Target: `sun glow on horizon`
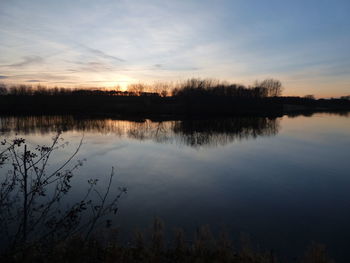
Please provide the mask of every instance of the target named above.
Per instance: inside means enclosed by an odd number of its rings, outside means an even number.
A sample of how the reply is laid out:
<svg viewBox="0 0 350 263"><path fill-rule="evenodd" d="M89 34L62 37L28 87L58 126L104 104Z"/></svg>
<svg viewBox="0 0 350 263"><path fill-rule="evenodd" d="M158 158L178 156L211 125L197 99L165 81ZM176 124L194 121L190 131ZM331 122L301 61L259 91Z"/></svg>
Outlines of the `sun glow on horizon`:
<svg viewBox="0 0 350 263"><path fill-rule="evenodd" d="M109 1L98 4L91 0L84 1L84 5L66 0L41 2L37 0L27 1L12 0L14 1L0 1L0 82L11 84L19 84L67 87L101 87L112 88L118 86L125 91L129 84L180 81L192 78L211 78L250 85L256 80L271 78L279 79L285 87L284 95L296 95L313 94L318 97L349 95L350 89L350 22L348 18L349 2L335 3L328 1L321 5L315 0L306 1L299 0L287 2L277 1L235 1L223 0L220 5L210 1L159 1L155 0L125 1Z"/></svg>

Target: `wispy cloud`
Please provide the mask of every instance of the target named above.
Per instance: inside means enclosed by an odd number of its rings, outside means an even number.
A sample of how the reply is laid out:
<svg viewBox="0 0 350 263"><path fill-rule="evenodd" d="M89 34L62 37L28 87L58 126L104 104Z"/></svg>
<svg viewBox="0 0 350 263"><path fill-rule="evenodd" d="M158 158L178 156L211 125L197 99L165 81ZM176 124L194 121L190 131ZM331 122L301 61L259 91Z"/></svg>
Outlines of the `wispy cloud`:
<svg viewBox="0 0 350 263"><path fill-rule="evenodd" d="M340 93L349 88L349 64L342 61L350 61L350 20L348 19L349 1L340 1L334 4L331 0L320 5L317 0L310 0L306 5L304 0L289 1L288 3L268 0L263 3L256 1L242 1L220 0L220 5L215 1L166 1L154 0L85 2L64 0L43 2L38 0L24 1L17 0L7 1L0 1L0 65L2 82L22 82L40 80L49 84L56 83L81 85L92 81L105 82L170 81L192 77L217 78L249 84L256 79L271 76L281 79L286 86L286 90L300 91L296 86L295 81L302 82L304 91L316 95L321 93L320 85L327 85L327 89ZM340 85L333 85L336 78Z"/></svg>
<svg viewBox="0 0 350 263"><path fill-rule="evenodd" d="M119 57L108 54L103 51L102 51L98 49L91 48L85 45L80 45L89 52L97 57L104 58L104 59L108 59L119 62L125 62L125 60Z"/></svg>
<svg viewBox="0 0 350 263"><path fill-rule="evenodd" d="M29 65L42 63L45 60L42 57L38 56L24 56L21 62L6 65L2 65L6 67L11 67L15 68L24 67Z"/></svg>
<svg viewBox="0 0 350 263"><path fill-rule="evenodd" d="M154 64L150 69L150 70L154 70L171 71L195 71L200 70L200 67L192 66L185 66L177 65L159 64ZM147 70L146 68L145 70Z"/></svg>
<svg viewBox="0 0 350 263"><path fill-rule="evenodd" d="M14 75L10 77L9 78L19 81L28 82L50 82L70 80L74 79L74 77L62 74L44 73L39 72L37 73L29 73Z"/></svg>
<svg viewBox="0 0 350 263"><path fill-rule="evenodd" d="M35 82L44 82L42 80L35 80L35 79L27 80L26 82L34 82L35 83ZM45 82L45 81L44 81Z"/></svg>
<svg viewBox="0 0 350 263"><path fill-rule="evenodd" d="M77 69L76 68L76 72L99 72L114 71L115 69L109 65L109 64L97 61L92 61L84 62L76 61L75 64L81 65L82 66Z"/></svg>

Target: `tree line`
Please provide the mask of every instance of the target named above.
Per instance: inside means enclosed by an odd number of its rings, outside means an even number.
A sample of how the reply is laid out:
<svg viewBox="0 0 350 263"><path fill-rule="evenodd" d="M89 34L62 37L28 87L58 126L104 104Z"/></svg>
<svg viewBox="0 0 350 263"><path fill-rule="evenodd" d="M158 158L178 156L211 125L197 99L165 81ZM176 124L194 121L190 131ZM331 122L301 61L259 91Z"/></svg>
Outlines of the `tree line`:
<svg viewBox="0 0 350 263"><path fill-rule="evenodd" d="M272 79L268 79L261 81L256 81L253 86L247 86L225 82L213 79L203 79L193 78L182 82L174 83L170 82L166 83L142 84L144 83L132 84L128 86L126 91L122 91L119 86L112 89L92 88L71 88L36 86L32 86L23 84L19 85L10 85L0 84L0 95L29 96L65 96L69 95L92 96L142 96L165 97L180 97L203 96L230 97L258 98L273 97L280 96L282 93L282 83L278 80Z"/></svg>
<svg viewBox="0 0 350 263"><path fill-rule="evenodd" d="M128 85L127 90L116 87L112 89L92 88L70 88L18 85L10 85L0 84L0 113L21 113L72 114L119 114L125 116L149 116L153 115L186 116L228 116L240 114L270 114L277 115L294 112L311 111L350 110L350 100L345 97L338 99L317 99L312 95L301 97L291 97L281 96L283 88L281 81L272 78L261 81L256 81L252 86L247 86L211 79L192 78L181 82L175 82L147 84L140 83Z"/></svg>
<svg viewBox="0 0 350 263"><path fill-rule="evenodd" d="M179 87L174 88L173 93L172 91L173 96L208 96L231 97L258 98L274 97L282 95L282 84L279 80L271 79L267 79L263 81L256 81L254 85L246 87L246 86L238 84L233 84L226 82L221 82L216 80L208 79L190 79L186 81Z"/></svg>

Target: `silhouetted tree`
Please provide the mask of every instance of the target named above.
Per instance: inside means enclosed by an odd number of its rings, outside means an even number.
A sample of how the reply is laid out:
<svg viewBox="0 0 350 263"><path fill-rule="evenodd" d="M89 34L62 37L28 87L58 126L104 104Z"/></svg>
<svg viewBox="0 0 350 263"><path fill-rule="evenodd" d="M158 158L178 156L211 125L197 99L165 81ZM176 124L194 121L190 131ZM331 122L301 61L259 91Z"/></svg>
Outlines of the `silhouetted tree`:
<svg viewBox="0 0 350 263"><path fill-rule="evenodd" d="M311 94L307 95L305 95L304 98L306 99L315 100L315 96Z"/></svg>
<svg viewBox="0 0 350 263"><path fill-rule="evenodd" d="M4 140L1 142L2 148L0 152L0 167L9 169L7 173L2 175L0 189L0 234L5 246L14 248L20 248L32 242L48 240L62 240L76 233L83 233L87 239L97 225L97 222L109 213L116 213L118 209L118 201L125 192L127 188L120 188L118 193L109 200L110 190L114 174L113 169L105 192L101 192L96 189L97 179L88 179L88 191L80 201L69 205L68 209L62 209L61 204L64 198L69 192L71 188L71 181L74 171L83 165L84 160L78 160L76 164L68 166L78 152L82 144L82 140L72 155L54 170L50 172L47 168L51 155L57 150L68 145L61 140L60 133L53 137L51 145L47 146L38 146L34 149L29 149L24 138L16 138L11 141ZM96 198L92 198L95 193Z"/></svg>
<svg viewBox="0 0 350 263"><path fill-rule="evenodd" d="M127 87L128 91L129 92L135 95L139 96L147 89L146 85L140 83L138 84L132 84Z"/></svg>
<svg viewBox="0 0 350 263"><path fill-rule="evenodd" d="M272 97L280 96L282 93L282 83L278 80L276 80L272 78L268 79L266 79L262 81L256 81L255 83L255 87L261 88L265 88L267 96Z"/></svg>
<svg viewBox="0 0 350 263"><path fill-rule="evenodd" d="M0 96L8 94L7 93L7 89L5 84L4 83L0 83Z"/></svg>

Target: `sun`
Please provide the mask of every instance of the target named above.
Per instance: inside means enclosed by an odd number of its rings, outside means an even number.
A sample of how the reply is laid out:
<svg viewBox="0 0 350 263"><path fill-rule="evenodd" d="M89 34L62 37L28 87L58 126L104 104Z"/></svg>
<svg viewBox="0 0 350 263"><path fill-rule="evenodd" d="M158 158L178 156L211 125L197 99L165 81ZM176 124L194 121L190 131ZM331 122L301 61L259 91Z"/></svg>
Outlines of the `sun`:
<svg viewBox="0 0 350 263"><path fill-rule="evenodd" d="M119 77L118 80L108 80L100 81L101 86L107 89L117 89L121 91L126 91L129 84L133 83L137 80L131 79L133 78L126 77L122 76L124 77Z"/></svg>

